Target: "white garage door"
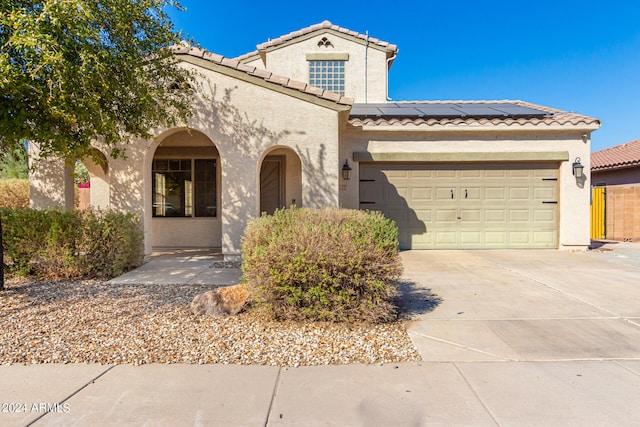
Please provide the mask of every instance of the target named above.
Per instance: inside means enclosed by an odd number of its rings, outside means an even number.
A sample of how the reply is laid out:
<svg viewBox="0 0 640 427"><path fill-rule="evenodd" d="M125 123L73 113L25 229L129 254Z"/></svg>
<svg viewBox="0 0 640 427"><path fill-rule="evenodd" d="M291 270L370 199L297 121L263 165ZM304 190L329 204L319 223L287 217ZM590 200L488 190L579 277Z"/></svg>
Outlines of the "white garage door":
<svg viewBox="0 0 640 427"><path fill-rule="evenodd" d="M397 223L400 236L400 247L404 249L488 249L511 248L558 248L558 164L418 164L396 163L360 163L360 208L380 211Z"/></svg>

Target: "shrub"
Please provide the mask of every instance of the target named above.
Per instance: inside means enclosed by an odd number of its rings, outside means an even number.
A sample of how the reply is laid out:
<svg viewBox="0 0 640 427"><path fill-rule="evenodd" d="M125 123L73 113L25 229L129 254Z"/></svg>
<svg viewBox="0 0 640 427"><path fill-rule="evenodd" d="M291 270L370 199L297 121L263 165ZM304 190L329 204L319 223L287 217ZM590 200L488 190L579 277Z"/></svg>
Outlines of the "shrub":
<svg viewBox="0 0 640 427"><path fill-rule="evenodd" d="M0 209L0 216L3 227L3 243L6 262L9 273L53 278L114 277L141 263L143 254L142 245L142 234L139 221L135 215L127 213L83 211L72 211L21 209Z"/></svg>
<svg viewBox="0 0 640 427"><path fill-rule="evenodd" d="M0 179L0 208L25 208L29 207L29 181L26 179Z"/></svg>
<svg viewBox="0 0 640 427"><path fill-rule="evenodd" d="M385 322L396 319L396 309L392 300L396 293L397 280L402 272L401 262L398 253L398 236L395 224L378 213L341 209L324 209L320 210L292 208L278 211L272 216L265 215L252 221L246 229L242 244L244 281L251 294L251 302L257 309L276 319L365 322Z"/></svg>

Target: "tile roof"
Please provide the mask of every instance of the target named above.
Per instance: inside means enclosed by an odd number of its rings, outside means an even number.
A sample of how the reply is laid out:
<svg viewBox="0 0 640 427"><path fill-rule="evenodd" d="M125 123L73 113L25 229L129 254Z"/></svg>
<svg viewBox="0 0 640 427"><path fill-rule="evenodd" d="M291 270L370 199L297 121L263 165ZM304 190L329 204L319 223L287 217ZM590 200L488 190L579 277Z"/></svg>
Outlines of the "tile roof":
<svg viewBox="0 0 640 427"><path fill-rule="evenodd" d="M293 80L286 77L277 75L266 70L247 65L236 59L228 58L217 54L211 53L203 49L193 47L183 44L171 47L175 55L186 55L198 58L204 59L218 65L243 72L248 75L259 78L269 83L310 95L339 104L350 106L353 104L353 99L348 97L342 96L310 85L306 83Z"/></svg>
<svg viewBox="0 0 640 427"><path fill-rule="evenodd" d="M417 117L413 116L401 117L396 116L390 117L358 117L350 116L349 124L358 127L366 125L424 125L428 126L447 125L457 125L462 124L522 126L527 125L583 125L596 128L600 126L600 121L595 118L516 100L506 100L494 101L479 100L475 101L424 101L406 102L415 106L426 105L440 105L444 107L450 107L458 105L474 105L490 107L494 104L511 104L548 113L544 115L522 116L505 115L500 117L493 115L481 116L477 115L464 117L428 116ZM406 104L400 102L396 104Z"/></svg>
<svg viewBox="0 0 640 427"><path fill-rule="evenodd" d="M640 140L635 140L623 144L608 148L592 153L590 157L591 161L591 171L614 169L636 166L640 166Z"/></svg>
<svg viewBox="0 0 640 427"><path fill-rule="evenodd" d="M241 61L241 62L254 57L259 57L259 53L261 53L257 50L253 50L255 51L248 52L239 56L235 57L234 59Z"/></svg>
<svg viewBox="0 0 640 427"><path fill-rule="evenodd" d="M290 33L261 44L257 45L258 50L262 50L274 47L291 40L319 30L328 29L363 40L368 40L369 43L379 46L390 52L396 52L398 47L394 44L353 31L333 24L330 21L326 20L322 22ZM251 54L255 54L255 52L251 52Z"/></svg>

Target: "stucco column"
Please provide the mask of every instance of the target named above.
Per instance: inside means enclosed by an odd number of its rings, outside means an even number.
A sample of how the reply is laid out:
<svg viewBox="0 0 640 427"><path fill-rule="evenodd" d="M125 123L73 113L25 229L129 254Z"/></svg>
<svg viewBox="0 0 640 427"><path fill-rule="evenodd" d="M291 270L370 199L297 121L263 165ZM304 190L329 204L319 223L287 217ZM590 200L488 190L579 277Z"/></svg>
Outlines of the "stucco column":
<svg viewBox="0 0 640 427"><path fill-rule="evenodd" d="M259 164L257 156L247 156L247 154L230 150L225 153L221 153L221 214L222 252L226 261L239 261L241 257L241 240L246 227L251 220L258 216L259 204L258 190L257 186L259 173L256 168Z"/></svg>
<svg viewBox="0 0 640 427"><path fill-rule="evenodd" d="M30 206L36 209L59 208L67 206L66 187L65 166L64 161L58 158L41 158L39 147L34 142L29 142L29 162Z"/></svg>
<svg viewBox="0 0 640 427"><path fill-rule="evenodd" d="M65 162L64 171L64 206L65 210L73 210L75 206L75 188L74 173L74 169L73 165L69 165L68 162Z"/></svg>

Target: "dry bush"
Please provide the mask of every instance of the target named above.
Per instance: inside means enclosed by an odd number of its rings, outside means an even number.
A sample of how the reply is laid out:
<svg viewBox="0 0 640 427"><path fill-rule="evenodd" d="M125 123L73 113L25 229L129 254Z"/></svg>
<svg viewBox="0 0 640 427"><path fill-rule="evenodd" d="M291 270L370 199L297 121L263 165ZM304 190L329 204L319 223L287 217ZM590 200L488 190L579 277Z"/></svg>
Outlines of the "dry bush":
<svg viewBox="0 0 640 427"><path fill-rule="evenodd" d="M111 278L139 265L143 257L143 236L139 219L133 214L108 211L69 211L2 208L0 212L3 228L3 245L5 253L5 260L9 273L20 275L32 275L49 278L73 278L92 277Z"/></svg>
<svg viewBox="0 0 640 427"><path fill-rule="evenodd" d="M0 179L0 208L25 208L29 207L29 181L26 179Z"/></svg>
<svg viewBox="0 0 640 427"><path fill-rule="evenodd" d="M395 224L378 213L340 209L324 209L320 210L292 208L278 211L272 216L265 215L251 222L246 230L242 247L244 280L250 292L253 306L276 319L365 322L377 323L396 320L396 310L393 299L397 292L396 287L402 268L398 252L398 236Z"/></svg>

